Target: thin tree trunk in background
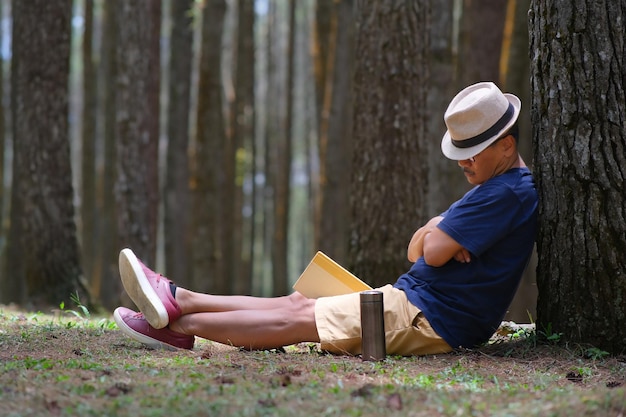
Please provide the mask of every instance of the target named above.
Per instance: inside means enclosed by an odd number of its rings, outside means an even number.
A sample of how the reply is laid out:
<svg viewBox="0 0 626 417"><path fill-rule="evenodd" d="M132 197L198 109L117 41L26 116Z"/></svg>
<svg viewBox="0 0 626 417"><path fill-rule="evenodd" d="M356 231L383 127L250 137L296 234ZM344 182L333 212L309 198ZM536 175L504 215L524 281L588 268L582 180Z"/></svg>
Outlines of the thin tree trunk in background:
<svg viewBox="0 0 626 417"><path fill-rule="evenodd" d="M456 64L455 91L447 98L448 103L456 93L469 85L482 81L492 81L500 86L500 55L502 50L503 32L506 16L507 2L500 0L486 0L480 1L462 0L462 10L459 24L458 45L458 55L455 60ZM451 167L444 172L448 173L445 182L448 190L452 190L452 195L443 194L447 197L440 209L445 209L449 204L457 199L471 188L463 175L459 175L458 165L453 162ZM438 136L439 140L443 135L445 129ZM441 113L440 120L444 117Z"/></svg>
<svg viewBox="0 0 626 417"><path fill-rule="evenodd" d="M481 81L491 81L498 83L500 79L499 72L500 56L507 2L500 0L484 0L480 1L464 0L460 29L460 46L458 73L458 82L457 89L460 90L471 84Z"/></svg>
<svg viewBox="0 0 626 417"><path fill-rule="evenodd" d="M351 197L352 221L349 269L363 280L375 286L392 282L407 268L406 249L416 219L424 218L425 200L427 193L427 148L423 138L426 130L425 110L428 74L427 55L429 30L428 1L400 2L387 0L358 8L354 88L354 142L359 144L354 151Z"/></svg>
<svg viewBox="0 0 626 417"><path fill-rule="evenodd" d="M0 303L6 303L12 300L22 300L24 297L24 286L22 281L11 279L12 274L8 274L8 270L9 256L20 256L19 247L14 244L12 248L9 243L10 223L4 221L5 214L9 220L11 210L21 210L19 201L11 201L11 196L13 185L5 188L4 183L4 154L6 145L12 146L12 143L8 144L4 141L8 128L12 129L13 121L15 114L9 107L9 114L2 117L2 134L3 142L1 151L2 155L2 170L0 174L3 178L1 186L2 205L0 209L3 214L0 226L2 236L6 243L2 247L0 251ZM3 100L4 92L4 86L9 85L12 81L12 71L13 61L12 59L7 70L9 79L5 81L5 76L4 61L2 61L2 75L1 80L3 93L1 97ZM14 91L9 87L10 97L10 104L15 101L13 96ZM10 127L5 126L5 117L12 118L9 123ZM7 19L12 16L12 6L6 14ZM3 8L0 18L5 19L5 12ZM0 104L4 115L4 99ZM18 228L20 225L13 225L13 228ZM5 190L7 193L7 198L5 198ZM9 0L7 4L13 3ZM19 264L16 266L20 267L23 265Z"/></svg>
<svg viewBox="0 0 626 417"><path fill-rule="evenodd" d="M428 217L438 214L445 209L471 188L459 170L458 165L442 156L440 149L440 142L446 130L443 118L447 105L457 92L469 85L481 81L500 82L500 57L507 4L500 0L489 0L479 1L463 0L458 33L455 37L454 1L432 2L432 12L433 26L431 30L431 55L430 72L432 79L428 107L428 132L430 163L429 172ZM416 218L415 229L423 224Z"/></svg>
<svg viewBox="0 0 626 417"><path fill-rule="evenodd" d="M194 232L192 246L193 288L198 291L220 294L229 294L230 286L225 274L222 241L222 229L226 226L221 222L223 206L220 191L224 182L223 164L225 140L225 123L222 111L221 55L222 35L227 3L223 0L209 0L204 6L202 17L202 34L200 55L199 88L196 128L196 139L193 156L192 185L192 227Z"/></svg>
<svg viewBox="0 0 626 417"><path fill-rule="evenodd" d="M100 97L102 110L102 135L103 157L98 191L98 199L100 210L99 223L99 229L103 231L97 255L101 279L99 287L101 303L110 310L120 305L121 296L124 292L119 279L117 256L120 250L119 237L117 230L117 210L114 191L117 174L116 129L116 89L109 87L115 83L116 75L116 47L117 43L115 3L108 1L103 1L102 26L101 63L100 69L101 73Z"/></svg>
<svg viewBox="0 0 626 417"><path fill-rule="evenodd" d="M0 241L5 242L5 212L4 208L5 204L5 177L4 172L5 168L4 157L5 159L6 131L4 98L5 90L4 88L5 76L4 60L0 60ZM4 244L0 244L0 271L3 271L4 253ZM0 0L0 21L4 20L4 0ZM0 45L2 45L4 40L3 31L0 31ZM2 288L2 281L4 278L1 272L0 274L0 291Z"/></svg>
<svg viewBox="0 0 626 417"><path fill-rule="evenodd" d="M289 277L297 278L308 264L317 248L314 235L315 225L313 220L315 211L314 206L313 193L314 177L310 176L313 171L312 160L314 147L317 143L313 140L317 133L316 122L313 63L310 48L313 30L312 21L314 2L304 2L300 10L296 15L296 26L301 29L296 32L295 47L296 51L295 64L295 85L294 154L295 173L293 178L303 178L303 181L295 181L296 187L292 199L296 208L292 217L290 235L292 251L290 256L293 261L289 266Z"/></svg>
<svg viewBox="0 0 626 417"><path fill-rule="evenodd" d="M95 271L94 267L95 245L99 237L96 220L96 117L97 81L93 53L94 7L93 0L85 0L85 21L82 50L83 54L83 92L82 137L82 162L81 166L82 190L81 204L82 244L82 263L86 278L89 283L99 289L99 280L94 281Z"/></svg>
<svg viewBox="0 0 626 417"><path fill-rule="evenodd" d="M190 224L191 201L189 185L189 162L188 153L190 130L191 83L194 29L193 10L194 0L176 0L171 3L172 29L170 39L171 49L169 66L170 70L167 127L167 139L168 137L166 176L164 191L164 228L165 274L182 286L188 286L191 282L189 271L191 259L189 255L191 247Z"/></svg>
<svg viewBox="0 0 626 417"><path fill-rule="evenodd" d="M70 295L76 292L87 306L90 300L82 281L74 214L68 119L69 107L68 102L69 69L72 4L70 0L35 0L27 2L14 2L13 10L12 98L14 151L11 225L6 278L15 283L10 292L3 295L4 301L28 301L36 306L70 304Z"/></svg>
<svg viewBox="0 0 626 417"><path fill-rule="evenodd" d="M257 16L255 27L256 50L255 57L255 82L254 86L255 102L255 128L253 148L253 163L254 199L252 211L252 218L253 236L250 248L251 270L251 290L253 295L262 296L269 294L265 283L267 276L265 245L265 196L267 185L266 170L265 166L266 148L267 110L265 105L268 94L267 76L268 68L268 36L270 20L269 8L267 13Z"/></svg>
<svg viewBox="0 0 626 417"><path fill-rule="evenodd" d="M532 0L529 17L530 35L533 143L535 160L534 171L539 193L539 216L537 281L539 292L537 330L562 335L562 340L588 345L619 355L626 350L626 199L626 130L623 125L626 118L626 78L624 74L626 63L624 25L626 18L626 0L613 1L563 0L556 3Z"/></svg>
<svg viewBox="0 0 626 417"><path fill-rule="evenodd" d="M460 171L457 163L444 157L441 151L441 140L446 130L443 116L450 101L456 93L455 66L453 30L454 24L453 14L454 0L443 0L431 2L432 14L430 37L431 41L429 58L430 78L427 107L426 144L429 156L428 191L426 218L415 218L411 226L416 230L429 218L442 212L452 203L458 199L469 187L465 178Z"/></svg>
<svg viewBox="0 0 626 417"><path fill-rule="evenodd" d="M317 132L317 151L319 163L319 171L315 182L312 187L313 211L313 222L314 246L318 249L326 252L338 261L337 254L322 244L322 223L323 219L322 208L324 203L323 198L327 178L325 161L328 144L327 131L328 127L329 109L331 103L330 98L326 99L327 91L332 91L332 79L329 75L329 70L332 74L335 61L334 53L330 54L329 49L335 50L337 39L337 9L334 5L333 0L316 0L315 8L314 35L312 45L313 65L315 85L315 97Z"/></svg>
<svg viewBox="0 0 626 417"><path fill-rule="evenodd" d="M289 18L287 57L286 100L284 123L284 131L280 136L276 149L277 153L276 174L276 188L274 212L273 257L272 256L274 286L273 291L275 295L285 295L290 292L288 274L288 239L290 204L290 194L292 147L293 134L292 130L293 116L294 63L295 23L295 0L290 0L288 8Z"/></svg>
<svg viewBox="0 0 626 417"><path fill-rule="evenodd" d="M532 162L532 145L530 119L530 105L531 101L530 88L529 30L528 25L528 12L530 5L530 0L508 0L507 14L505 32L511 39L507 42L503 42L503 51L500 68L500 78L503 91L512 93L518 96L522 102L522 108L518 121L520 132L519 151L527 164Z"/></svg>
<svg viewBox="0 0 626 417"><path fill-rule="evenodd" d="M117 50L116 93L116 126L118 175L116 185L116 200L118 208L118 230L121 244L132 249L145 262L150 265L155 264L156 252L158 192L159 75L160 61L159 57L161 12L161 2L137 2L133 0L121 0L116 2L117 22L116 32L118 37Z"/></svg>
<svg viewBox="0 0 626 417"><path fill-rule="evenodd" d="M320 120L325 117L323 110L323 105L327 82L328 70L328 64L330 44L335 43L336 21L336 7L333 6L334 0L317 0L315 3L315 25L314 38L312 46L312 52L314 59L315 92L318 124L321 124Z"/></svg>
<svg viewBox="0 0 626 417"><path fill-rule="evenodd" d="M234 98L231 129L232 142L236 145L237 153L233 155L234 165L240 167L232 182L236 184L235 191L239 201L237 205L234 225L238 233L238 238L234 245L234 265L239 265L233 280L233 294L250 294L252 289L251 268L251 248L254 237L253 232L253 220L249 213L253 211L251 207L254 201L254 152L253 148L255 131L254 80L255 69L254 26L255 17L254 2L247 0L238 0L237 46L236 51ZM251 189L244 192L244 183L249 184ZM245 206L247 215L241 216Z"/></svg>
<svg viewBox="0 0 626 417"><path fill-rule="evenodd" d="M275 175L277 141L280 134L278 127L278 121L281 115L278 97L280 97L281 84L279 80L280 71L277 63L277 59L281 37L278 30L278 14L275 0L269 0L266 45L267 67L266 75L267 79L267 87L265 107L264 152L264 175L265 179L263 213L264 224L262 237L265 263L267 267L261 286L269 288L273 295L274 270L273 259L273 233L275 220L274 213L276 186L276 173Z"/></svg>
<svg viewBox="0 0 626 417"><path fill-rule="evenodd" d="M222 213L221 221L224 226L222 230L221 241L224 266L224 279L229 282L228 292L232 294L240 273L241 245L241 217L242 189L237 177L241 174L238 155L241 145L238 137L233 132L233 118L235 113L232 108L235 97L234 85L235 83L232 69L237 66L237 52L226 54L222 57L224 71L223 82L225 86L227 100L225 110L226 118L226 139L224 143L224 181L220 186ZM224 24L226 33L233 33L232 27L236 25L238 10L232 11L228 7ZM237 49L237 43L236 36L225 36L223 50L232 51Z"/></svg>
<svg viewBox="0 0 626 417"><path fill-rule="evenodd" d="M321 202L320 212L318 248L343 265L347 260L348 243L350 224L350 179L352 156L352 104L351 95L354 58L354 0L344 0L335 3L332 37L329 41L326 82L322 111L324 115L319 124L320 140L320 162L321 187L319 198Z"/></svg>

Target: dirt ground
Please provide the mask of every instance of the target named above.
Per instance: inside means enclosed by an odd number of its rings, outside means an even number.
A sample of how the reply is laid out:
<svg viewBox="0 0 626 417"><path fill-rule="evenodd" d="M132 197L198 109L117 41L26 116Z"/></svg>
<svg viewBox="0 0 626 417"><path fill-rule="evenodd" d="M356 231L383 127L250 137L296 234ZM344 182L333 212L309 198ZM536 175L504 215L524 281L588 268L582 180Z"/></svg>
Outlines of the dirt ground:
<svg viewBox="0 0 626 417"><path fill-rule="evenodd" d="M127 338L108 320L74 320L0 310L0 416L43 415L313 415L379 415L383 413L403 415L622 415L626 410L626 356L611 357L593 347L571 346L536 341L533 330L508 329L480 349L459 351L450 354L413 358L389 357L383 362L364 362L358 357L328 355L318 351L317 344L302 344L275 351L250 352L198 339L194 351L152 351Z"/></svg>

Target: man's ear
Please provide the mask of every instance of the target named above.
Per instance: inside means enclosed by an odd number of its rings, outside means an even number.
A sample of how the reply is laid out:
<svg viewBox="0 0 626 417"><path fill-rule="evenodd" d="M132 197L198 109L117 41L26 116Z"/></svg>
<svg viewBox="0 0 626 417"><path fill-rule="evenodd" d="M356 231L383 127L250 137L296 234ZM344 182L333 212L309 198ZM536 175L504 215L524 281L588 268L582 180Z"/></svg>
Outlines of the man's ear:
<svg viewBox="0 0 626 417"><path fill-rule="evenodd" d="M503 138L499 141L502 148L502 149L507 157L511 156L512 155L516 152L516 146L515 139L513 135L507 135L507 136Z"/></svg>

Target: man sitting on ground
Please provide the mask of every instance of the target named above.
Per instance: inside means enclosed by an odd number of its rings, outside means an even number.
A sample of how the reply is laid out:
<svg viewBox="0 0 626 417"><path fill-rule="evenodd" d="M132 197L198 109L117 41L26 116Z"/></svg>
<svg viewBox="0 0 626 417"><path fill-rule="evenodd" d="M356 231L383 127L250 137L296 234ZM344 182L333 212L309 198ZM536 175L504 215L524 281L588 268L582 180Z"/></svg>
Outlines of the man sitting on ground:
<svg viewBox="0 0 626 417"><path fill-rule="evenodd" d="M513 297L533 248L537 224L537 195L532 176L517 150L518 135L516 122L521 108L520 100L514 95L502 93L493 83L485 82L467 87L455 96L444 115L447 130L441 144L443 155L456 161L473 188L443 213L433 218L415 232L408 246L408 258L414 265L393 284L378 289L384 293L384 313L386 353L396 355L418 355L443 353L459 347L469 348L486 342L497 329ZM129 248L120 252L120 273L125 290L139 308L139 313L123 307L115 309L114 318L120 329L129 336L154 348L193 348L195 336L248 349L271 349L301 342L320 342L322 349L339 354L360 354L361 344L359 293L315 299L307 298L297 292L282 297L268 298L203 294L177 287L169 280L146 267Z"/></svg>

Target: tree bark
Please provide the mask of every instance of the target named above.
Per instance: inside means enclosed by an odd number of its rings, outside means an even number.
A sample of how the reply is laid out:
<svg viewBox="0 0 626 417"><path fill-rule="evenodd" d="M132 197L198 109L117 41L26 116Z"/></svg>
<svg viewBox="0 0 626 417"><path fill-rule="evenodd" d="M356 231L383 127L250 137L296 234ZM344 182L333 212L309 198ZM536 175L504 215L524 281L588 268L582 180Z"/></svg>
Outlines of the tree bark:
<svg viewBox="0 0 626 417"><path fill-rule="evenodd" d="M429 39L428 3L423 1L398 1L386 0L357 8L357 38L354 85L354 143L358 144L354 151L351 202L352 218L349 268L362 279L374 286L392 282L408 267L406 248L416 223L415 219L423 218L428 181L427 174L427 148L424 142L425 130L426 85L428 77L427 54Z"/></svg>
<svg viewBox="0 0 626 417"><path fill-rule="evenodd" d="M537 326L539 331L561 334L567 341L587 343L609 352L620 353L626 349L626 194L624 179L626 175L626 121L625 37L626 1L564 0L554 3L533 0L531 4L530 21L531 85L533 97L531 114L535 162L534 171L538 183L540 228L537 242L538 248L537 280L539 293Z"/></svg>
<svg viewBox="0 0 626 417"><path fill-rule="evenodd" d="M86 306L90 301L82 281L74 214L68 119L68 90L72 2L68 0L35 0L27 2L13 2L12 108L14 147L11 225L6 276L11 285L2 289L4 301L30 302L36 305L58 305L60 301L69 304L71 294L77 293Z"/></svg>

